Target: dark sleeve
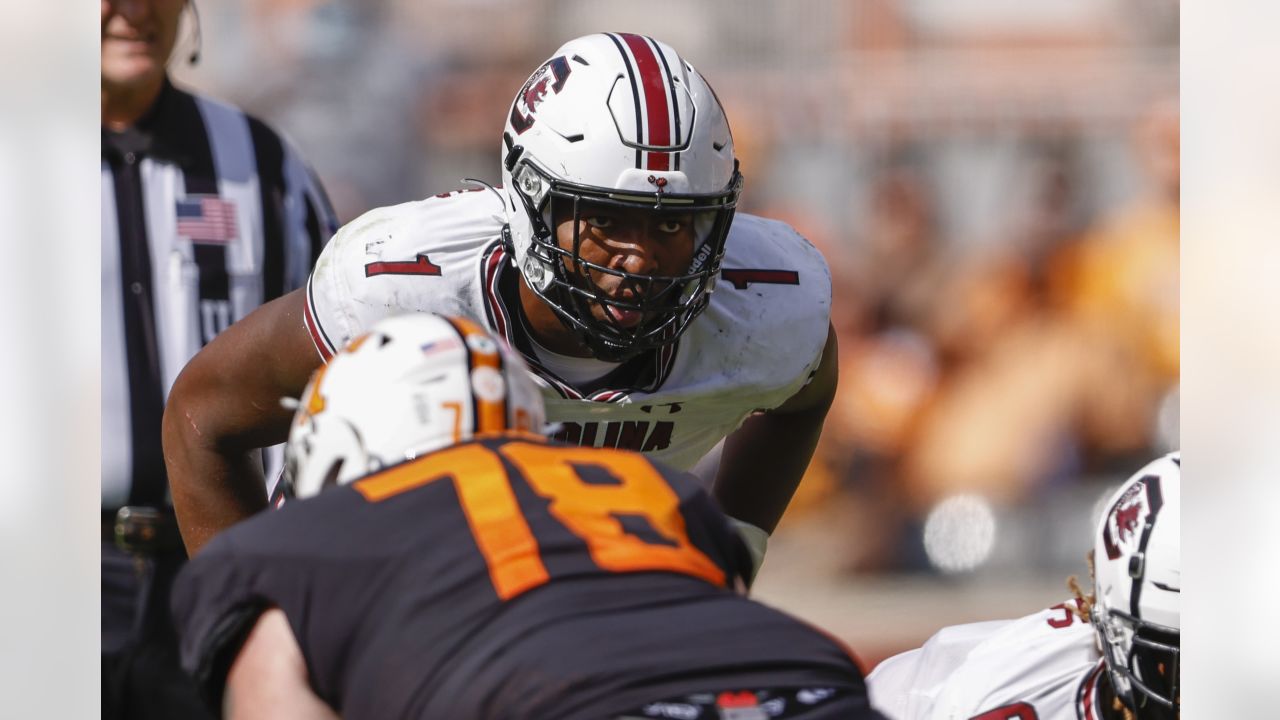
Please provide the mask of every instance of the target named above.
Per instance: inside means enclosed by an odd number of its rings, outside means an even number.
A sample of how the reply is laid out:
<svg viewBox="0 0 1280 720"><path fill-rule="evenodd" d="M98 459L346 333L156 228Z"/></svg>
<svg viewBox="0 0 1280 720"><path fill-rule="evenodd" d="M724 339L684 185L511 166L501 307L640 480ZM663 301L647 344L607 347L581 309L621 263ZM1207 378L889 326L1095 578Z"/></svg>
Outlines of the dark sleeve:
<svg viewBox="0 0 1280 720"><path fill-rule="evenodd" d="M180 658L183 669L195 679L201 696L216 714L220 712L226 679L231 665L258 617L274 603L253 590L253 570L232 552L223 534L180 571L172 593L171 608L180 640Z"/></svg>
<svg viewBox="0 0 1280 720"><path fill-rule="evenodd" d="M294 148L274 130L258 119L250 117L249 123L259 174L264 240L263 256L264 298L271 299L302 286L319 253L338 228L337 219L326 193L317 175Z"/></svg>
<svg viewBox="0 0 1280 720"><path fill-rule="evenodd" d="M295 202L302 208L289 218L300 217L301 225L290 225L289 252L296 253L302 258L296 263L297 271L286 275L287 290L302 286L324 246L338 229L338 222L333 208L316 172L286 141L284 147L285 156L284 163L285 177L286 207L292 210Z"/></svg>
<svg viewBox="0 0 1280 720"><path fill-rule="evenodd" d="M376 536L365 544L354 539L374 532L351 524L361 515L351 507L364 503L350 488L339 488L313 499L289 503L279 509L261 512L217 536L182 569L175 583L171 602L183 668L197 680L204 696L219 707L228 669L258 617L269 607L278 607L285 613L307 665L310 683L319 697L333 704L346 673L348 641L386 583L382 553ZM345 527L351 534L333 533L334 527Z"/></svg>

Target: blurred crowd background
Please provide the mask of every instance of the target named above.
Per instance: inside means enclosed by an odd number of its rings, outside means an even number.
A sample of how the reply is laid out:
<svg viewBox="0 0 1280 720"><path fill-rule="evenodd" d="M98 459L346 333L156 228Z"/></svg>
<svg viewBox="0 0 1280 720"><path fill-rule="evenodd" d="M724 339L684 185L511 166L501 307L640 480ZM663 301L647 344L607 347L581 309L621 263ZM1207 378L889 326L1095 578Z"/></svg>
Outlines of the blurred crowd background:
<svg viewBox="0 0 1280 720"><path fill-rule="evenodd" d="M835 629L871 662L920 641L946 623L1028 613L1063 598L1067 573L1082 573L1097 503L1108 489L1156 455L1177 447L1179 362L1179 10L1176 0L789 0L649 0L222 0L199 3L201 61L184 62L197 40L189 22L174 58L176 79L260 115L288 134L317 169L344 223L368 209L455 189L466 176L497 182L501 124L512 96L530 72L564 40L596 30L640 31L671 43L709 79L726 107L747 182L741 210L786 220L823 249L835 277L833 320L840 336L841 388L813 465L773 542L759 585L760 596Z"/></svg>

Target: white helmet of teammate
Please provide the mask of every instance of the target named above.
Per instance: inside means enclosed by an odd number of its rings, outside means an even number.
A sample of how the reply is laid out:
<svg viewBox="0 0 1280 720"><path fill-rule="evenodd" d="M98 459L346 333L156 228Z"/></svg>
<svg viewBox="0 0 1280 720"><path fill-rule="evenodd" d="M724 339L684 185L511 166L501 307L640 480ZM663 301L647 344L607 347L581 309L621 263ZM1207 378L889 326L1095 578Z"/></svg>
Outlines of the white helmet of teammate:
<svg viewBox="0 0 1280 720"><path fill-rule="evenodd" d="M704 78L669 46L645 36L623 33L601 33L575 39L562 46L530 76L512 103L503 134L502 177L507 202L509 242L522 275L530 286L600 359L616 361L673 342L705 307L719 272L726 238L741 188L730 129L722 107ZM553 217L572 217L577 228L581 201L610 206L692 214L697 243L690 268L680 276L641 276L582 261L576 236L571 249L562 249L555 238ZM590 273L618 276L640 288L639 299L626 302L609 299L590 277ZM629 328L591 316L592 303L646 313L644 322Z"/></svg>
<svg viewBox="0 0 1280 720"><path fill-rule="evenodd" d="M298 404L286 449L286 463L296 497L306 498L327 487L349 482L381 468L394 465L462 441L510 430L541 432L545 423L542 397L523 360L503 342L467 319L417 313L384 319L350 343L327 364L315 371Z"/></svg>
<svg viewBox="0 0 1280 720"><path fill-rule="evenodd" d="M1175 452L1152 462L1128 479L1109 500L1096 532L1093 550L1096 598L1091 618L1118 698L1141 718L1175 718L1179 714L1180 634L1180 453Z"/></svg>

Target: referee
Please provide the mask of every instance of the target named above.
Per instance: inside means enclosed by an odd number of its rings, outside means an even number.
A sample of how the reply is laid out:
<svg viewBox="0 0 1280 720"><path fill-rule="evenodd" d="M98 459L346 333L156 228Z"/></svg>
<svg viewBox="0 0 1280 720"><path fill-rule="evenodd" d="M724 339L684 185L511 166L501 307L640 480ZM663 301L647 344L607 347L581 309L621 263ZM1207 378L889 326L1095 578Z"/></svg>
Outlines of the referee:
<svg viewBox="0 0 1280 720"><path fill-rule="evenodd" d="M167 390L188 359L220 331L264 302L302 285L322 245L337 227L323 189L303 161L271 128L235 108L179 89L170 82L166 70L186 0L107 0L102 3L101 50L102 102L102 525L102 644L103 718L199 718L208 716L178 665L167 592L185 556L167 496L167 482L161 450L161 419Z"/></svg>

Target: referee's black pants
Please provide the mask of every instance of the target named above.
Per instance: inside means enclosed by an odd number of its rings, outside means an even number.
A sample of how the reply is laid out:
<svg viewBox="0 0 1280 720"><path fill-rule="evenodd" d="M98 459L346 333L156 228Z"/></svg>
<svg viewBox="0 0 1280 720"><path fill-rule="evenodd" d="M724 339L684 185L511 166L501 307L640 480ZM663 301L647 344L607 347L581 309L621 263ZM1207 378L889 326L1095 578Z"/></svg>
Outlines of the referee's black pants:
<svg viewBox="0 0 1280 720"><path fill-rule="evenodd" d="M147 720L174 719L213 720L213 716L198 694L195 683L181 668L176 634L169 611L170 588L186 557L180 552L140 558L120 549L112 542L103 540L102 548L102 720Z"/></svg>

